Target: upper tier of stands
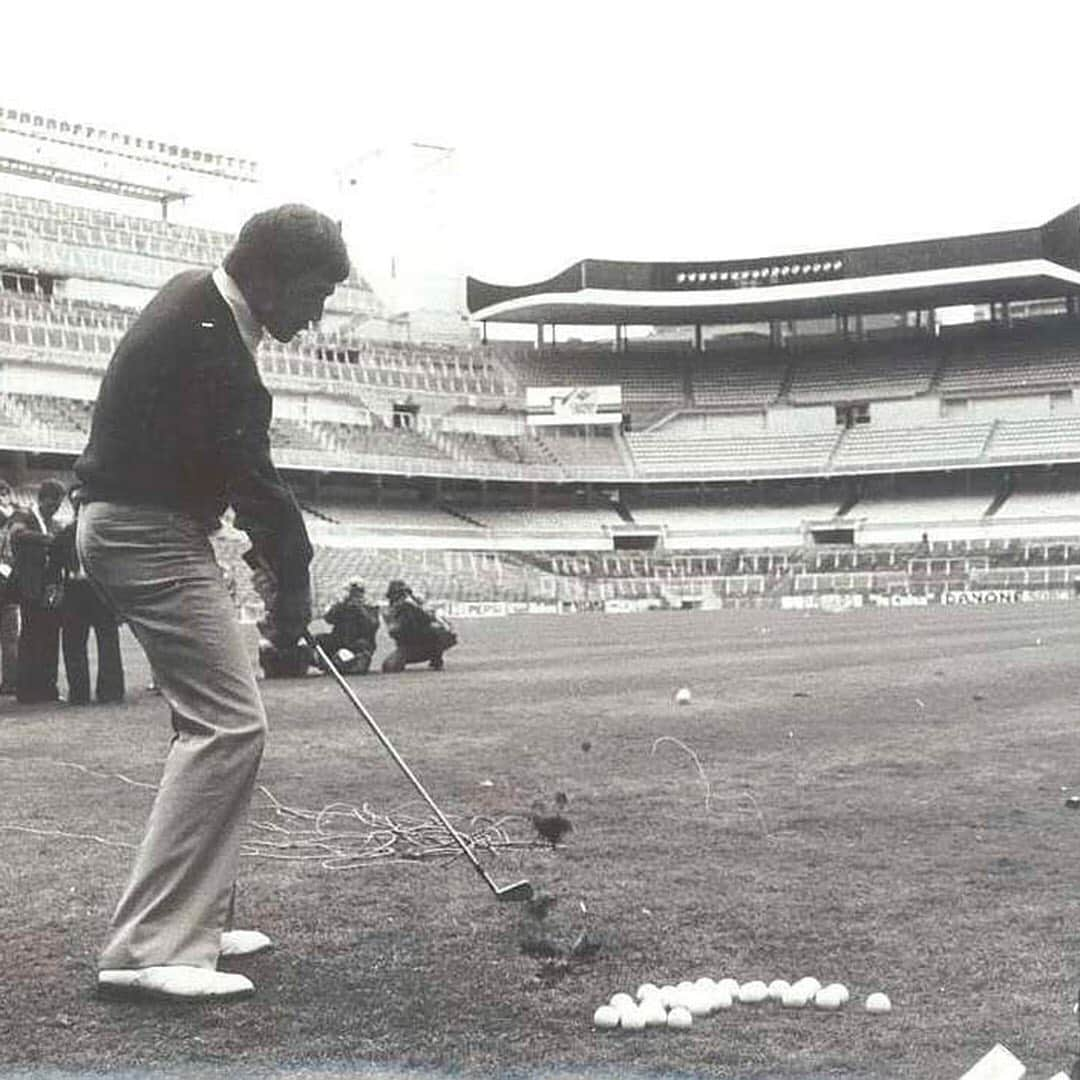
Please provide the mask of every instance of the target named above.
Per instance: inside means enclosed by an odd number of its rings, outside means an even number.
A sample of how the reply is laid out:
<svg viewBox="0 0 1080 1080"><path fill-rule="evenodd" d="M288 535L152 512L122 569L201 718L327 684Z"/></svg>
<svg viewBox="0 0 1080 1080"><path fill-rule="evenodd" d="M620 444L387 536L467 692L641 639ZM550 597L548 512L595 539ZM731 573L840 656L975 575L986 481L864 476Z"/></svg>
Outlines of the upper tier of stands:
<svg viewBox="0 0 1080 1080"><path fill-rule="evenodd" d="M494 398L500 405L517 390L512 377L491 351L449 347L374 344L343 332L329 333L305 330L286 346L265 335L259 350L259 363L268 381L314 388L318 384L353 388L357 394L390 397L412 391L465 401L475 398ZM6 345L31 354L54 354L68 364L104 369L118 342L137 316L134 310L114 305L0 291L0 358Z"/></svg>
<svg viewBox="0 0 1080 1080"><path fill-rule="evenodd" d="M231 234L111 211L70 205L42 199L0 192L0 234L14 238L38 237L76 247L92 247L143 254L196 265L213 265L221 261L233 238Z"/></svg>
<svg viewBox="0 0 1080 1080"><path fill-rule="evenodd" d="M789 368L786 399L793 404L826 403L883 400L916 396L928 391L940 361L932 339L920 338L907 341L868 342L856 347L818 347L795 357Z"/></svg>
<svg viewBox="0 0 1080 1080"><path fill-rule="evenodd" d="M234 239L229 233L112 211L0 192L0 240L25 250L32 263L47 269L115 275L119 280L154 286L182 268L219 265ZM371 294L370 287L352 270L341 294L355 301L359 294ZM144 259L158 260L164 265L156 271Z"/></svg>

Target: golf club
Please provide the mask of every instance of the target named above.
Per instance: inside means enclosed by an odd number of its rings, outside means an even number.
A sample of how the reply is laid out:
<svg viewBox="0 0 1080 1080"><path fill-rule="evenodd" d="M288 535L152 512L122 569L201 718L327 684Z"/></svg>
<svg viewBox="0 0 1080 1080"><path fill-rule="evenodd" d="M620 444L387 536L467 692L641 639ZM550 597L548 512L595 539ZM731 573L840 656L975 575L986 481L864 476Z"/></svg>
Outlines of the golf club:
<svg viewBox="0 0 1080 1080"><path fill-rule="evenodd" d="M313 651L319 662L334 679L404 774L434 813L497 899L504 901L526 901L532 898L533 890L529 882L524 880L499 888L485 870L468 843L453 827L447 818L400 755L325 651L309 631L305 631L301 638Z"/></svg>

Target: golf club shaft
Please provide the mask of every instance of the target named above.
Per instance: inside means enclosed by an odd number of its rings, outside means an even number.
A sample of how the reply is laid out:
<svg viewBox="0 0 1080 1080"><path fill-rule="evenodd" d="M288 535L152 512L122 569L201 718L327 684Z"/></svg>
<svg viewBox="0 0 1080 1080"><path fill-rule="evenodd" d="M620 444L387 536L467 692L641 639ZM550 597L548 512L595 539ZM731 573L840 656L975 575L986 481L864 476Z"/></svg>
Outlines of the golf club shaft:
<svg viewBox="0 0 1080 1080"><path fill-rule="evenodd" d="M451 824L385 734L323 648L309 632L304 632L303 639L313 650L318 660L332 676L397 765L434 813L492 891L497 894L499 890L484 870L470 846Z"/></svg>

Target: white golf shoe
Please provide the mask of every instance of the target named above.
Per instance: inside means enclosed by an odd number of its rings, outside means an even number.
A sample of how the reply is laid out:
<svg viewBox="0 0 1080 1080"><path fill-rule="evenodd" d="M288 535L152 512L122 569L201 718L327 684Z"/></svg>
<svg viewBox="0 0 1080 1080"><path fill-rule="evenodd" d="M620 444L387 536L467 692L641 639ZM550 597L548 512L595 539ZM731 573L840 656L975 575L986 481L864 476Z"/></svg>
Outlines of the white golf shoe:
<svg viewBox="0 0 1080 1080"><path fill-rule="evenodd" d="M245 956L256 954L271 948L272 942L270 938L262 932L251 930L231 930L222 932L219 956L223 958Z"/></svg>
<svg viewBox="0 0 1080 1080"><path fill-rule="evenodd" d="M165 965L136 969L106 969L98 973L98 990L101 995L130 998L149 998L189 1002L234 999L247 996L254 992L254 984L243 975L188 965Z"/></svg>

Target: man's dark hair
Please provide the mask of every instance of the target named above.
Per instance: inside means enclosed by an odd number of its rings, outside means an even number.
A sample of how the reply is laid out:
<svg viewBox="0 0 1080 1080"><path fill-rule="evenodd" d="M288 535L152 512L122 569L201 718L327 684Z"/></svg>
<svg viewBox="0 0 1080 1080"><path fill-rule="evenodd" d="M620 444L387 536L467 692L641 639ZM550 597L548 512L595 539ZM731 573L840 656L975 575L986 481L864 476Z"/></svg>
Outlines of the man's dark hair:
<svg viewBox="0 0 1080 1080"><path fill-rule="evenodd" d="M287 204L255 214L244 224L233 246L225 258L224 269L237 281L267 276L278 281L292 280L308 270L326 270L331 280L342 281L348 276L350 266L346 247L338 224L325 215L303 204Z"/></svg>
<svg viewBox="0 0 1080 1080"><path fill-rule="evenodd" d="M47 478L40 483L37 494L39 500L45 496L54 496L61 502L66 495L66 487L58 480L51 478Z"/></svg>

